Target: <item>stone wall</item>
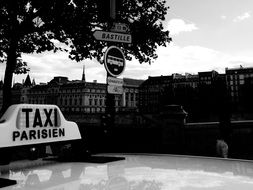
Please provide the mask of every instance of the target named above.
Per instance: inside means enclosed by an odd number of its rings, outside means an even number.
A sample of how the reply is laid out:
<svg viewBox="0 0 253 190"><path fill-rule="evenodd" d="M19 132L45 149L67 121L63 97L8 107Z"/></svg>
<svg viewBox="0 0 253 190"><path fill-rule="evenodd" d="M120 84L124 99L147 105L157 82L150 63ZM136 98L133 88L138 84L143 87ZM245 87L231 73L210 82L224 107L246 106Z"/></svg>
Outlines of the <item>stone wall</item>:
<svg viewBox="0 0 253 190"><path fill-rule="evenodd" d="M218 122L186 123L183 111L181 114L164 113L160 113L156 115L126 114L116 116L115 127L103 128L99 124L93 125L82 122L78 123L80 128L87 143L93 153L102 152L127 152L150 153L160 153L183 154L209 156L216 156L216 141L219 137L219 131ZM253 153L253 123L252 119L247 121L232 121L231 124L232 130L231 141L229 144L229 157L238 158L249 158Z"/></svg>

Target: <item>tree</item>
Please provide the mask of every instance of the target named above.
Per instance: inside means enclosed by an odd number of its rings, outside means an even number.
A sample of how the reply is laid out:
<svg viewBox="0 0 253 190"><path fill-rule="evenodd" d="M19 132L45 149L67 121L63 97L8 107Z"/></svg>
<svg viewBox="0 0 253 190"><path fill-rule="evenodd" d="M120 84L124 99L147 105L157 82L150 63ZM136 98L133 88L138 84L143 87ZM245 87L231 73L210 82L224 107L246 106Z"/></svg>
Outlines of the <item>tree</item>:
<svg viewBox="0 0 253 190"><path fill-rule="evenodd" d="M104 11L103 3L101 4L101 0L0 0L0 60L6 63L3 92L3 102L2 113L6 110L11 103L10 94L13 73L24 73L28 71L27 65L21 58L22 54L37 53L41 53L47 51L65 51L69 54L69 58L73 60L80 61L89 58L95 58L99 61L102 60L104 48L108 43L94 40L93 33L95 29L109 30L108 29L112 23L111 19L105 20L105 16L98 14ZM169 36L169 31L164 30L162 22L165 18L168 8L165 4L165 0L137 0L135 1L121 0L121 7L118 8L116 21L128 24L133 37L133 42L131 46L124 44L118 44L125 49L125 55L128 60L133 56L138 59L140 63L147 62L151 63L157 57L156 50L158 46L165 46L172 40ZM103 1L108 4L108 0Z"/></svg>

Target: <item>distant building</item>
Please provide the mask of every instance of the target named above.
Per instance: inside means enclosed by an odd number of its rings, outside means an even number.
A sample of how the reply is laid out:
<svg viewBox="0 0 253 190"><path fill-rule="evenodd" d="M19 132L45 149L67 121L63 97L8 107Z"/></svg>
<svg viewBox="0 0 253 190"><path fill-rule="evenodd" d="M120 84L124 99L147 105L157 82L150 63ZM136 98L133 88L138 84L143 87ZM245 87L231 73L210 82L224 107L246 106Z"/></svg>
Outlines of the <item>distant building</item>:
<svg viewBox="0 0 253 190"><path fill-rule="evenodd" d="M140 107L140 111L144 113L152 113L159 112L164 105L167 104L171 104L175 101L177 95L178 89L186 89L183 93L188 93L187 90L189 88L197 89L199 83L199 79L198 75L194 75L187 73L184 75L176 73L169 76L164 76L150 77L144 82L142 84L140 88L140 103L139 101Z"/></svg>
<svg viewBox="0 0 253 190"><path fill-rule="evenodd" d="M196 75L187 73L183 75L176 73L166 76L156 76L150 77L146 80L140 80L123 78L123 94L115 95L114 98L116 112L131 112L154 113L158 113L164 105L171 104L182 104L187 111L195 114L196 117L205 112L206 114L217 113L217 108L213 105L217 104L218 97L226 97L233 105L234 110L244 111L246 106L246 111L251 110L253 105L252 101L253 91L253 68L241 68L225 69L225 74L220 74L215 71L200 72ZM35 80L31 80L29 73L21 85L19 82L14 84L12 90L12 97L13 103L46 104L57 104L64 113L105 113L106 104L107 85L96 81L91 82L87 82L85 78L85 68L83 65L83 70L81 80L77 80L69 81L67 77L61 76L54 77L50 82L36 85ZM0 107L3 103L3 81L0 81Z"/></svg>
<svg viewBox="0 0 253 190"><path fill-rule="evenodd" d="M225 70L226 80L229 93L231 97L232 101L236 107L237 107L240 101L242 101L243 98L242 89L246 81L249 81L253 79L253 67L247 68L242 67L238 68L230 68L232 69L226 68Z"/></svg>
<svg viewBox="0 0 253 190"><path fill-rule="evenodd" d="M36 85L34 79L32 83L29 74L23 82L23 84L15 84L12 89L13 95L13 99L15 103L42 104L54 104L58 105L63 112L68 113L104 113L106 105L105 104L107 89L107 85L102 83L97 83L97 81L90 82L86 82L85 77L85 69L83 66L83 72L81 80L69 81L67 77L60 76L54 77L51 81L46 84L42 84ZM124 78L123 81L123 94L115 95L115 108L116 112L123 111L138 111L139 87L143 81L134 79Z"/></svg>
<svg viewBox="0 0 253 190"><path fill-rule="evenodd" d="M207 72L199 72L198 75L195 75L187 73L184 75L175 73L170 76L164 76L150 77L141 85L140 92L140 110L145 113L150 113L159 112L162 106L169 104L184 104L189 107L193 102L188 102L197 100L195 96L200 85L212 85L219 75L217 71L209 71Z"/></svg>
<svg viewBox="0 0 253 190"><path fill-rule="evenodd" d="M34 85L31 81L29 74L28 74L26 78L23 82L23 84L19 85L19 88L14 89L14 87L12 92L14 97L12 98L16 99L16 103L18 103L18 99L19 99L19 103L27 103L29 102L28 97L28 92L30 89L31 88L36 85L34 81ZM20 93L20 96L16 95ZM15 87L15 84L14 85Z"/></svg>
<svg viewBox="0 0 253 190"><path fill-rule="evenodd" d="M150 77L145 81L141 84L140 89L139 105L141 113L151 113L158 112L160 111L160 107L163 101L163 99L162 101L163 95L166 90L167 89L171 89L173 84L172 82L173 78L173 76L159 76L155 77Z"/></svg>
<svg viewBox="0 0 253 190"><path fill-rule="evenodd" d="M144 81L145 80L140 80L125 78L123 78L123 94L121 104L119 99L116 99L120 97L118 96L117 95L115 102L116 100L116 106L119 105L121 105L120 107L120 111L139 111L139 93L140 86ZM118 100L118 104L117 102Z"/></svg>
<svg viewBox="0 0 253 190"><path fill-rule="evenodd" d="M12 96L12 104L16 104L20 103L20 102L22 95L22 90L25 89L21 83L15 83L12 88L12 92L11 90Z"/></svg>
<svg viewBox="0 0 253 190"><path fill-rule="evenodd" d="M189 86L193 88L197 88L198 86L199 81L199 77L198 75L194 75L187 73L185 75L177 74L172 74L173 84L174 87L189 87Z"/></svg>
<svg viewBox="0 0 253 190"><path fill-rule="evenodd" d="M213 70L214 71L200 72L198 73L199 83L201 84L205 84L209 85L213 84L213 83L219 75L219 73Z"/></svg>

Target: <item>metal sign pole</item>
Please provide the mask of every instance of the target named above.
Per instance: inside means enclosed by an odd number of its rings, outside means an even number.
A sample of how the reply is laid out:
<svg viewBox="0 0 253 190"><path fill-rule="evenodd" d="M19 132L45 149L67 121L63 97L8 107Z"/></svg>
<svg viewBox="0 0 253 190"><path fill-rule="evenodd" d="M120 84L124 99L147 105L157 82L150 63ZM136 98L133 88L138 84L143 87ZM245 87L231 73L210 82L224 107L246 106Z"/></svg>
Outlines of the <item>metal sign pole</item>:
<svg viewBox="0 0 253 190"><path fill-rule="evenodd" d="M111 118L113 118L113 120L114 121L115 109L114 107L115 105L114 94L109 94L108 91L108 83L107 81L106 100L106 114L109 114L110 115L109 120L111 120L112 120ZM110 16L112 20L115 20L116 18L116 0L110 0ZM107 80L110 75L107 70ZM112 122L112 121L108 123L114 126L114 122Z"/></svg>
<svg viewBox="0 0 253 190"><path fill-rule="evenodd" d="M114 21L116 18L116 0L110 0L110 16Z"/></svg>
<svg viewBox="0 0 253 190"><path fill-rule="evenodd" d="M115 105L115 94L123 94L123 79L116 78L124 71L125 65L125 58L124 53L121 48L116 46L116 43L132 43L132 37L129 33L129 28L127 24L121 23L115 23L114 21L116 20L117 14L116 0L110 0L110 15L110 22L112 22L112 25L108 24L108 31L96 30L93 34L94 38L101 41L107 41L107 45L109 46L104 55L104 65L107 72L106 92L105 105L105 112L102 116L101 121L105 135L105 147L108 142L110 146L109 137L110 133L109 130L114 127L115 123L115 114L116 110Z"/></svg>
<svg viewBox="0 0 253 190"><path fill-rule="evenodd" d="M109 151L109 150L111 146L111 137L110 139L112 129L114 128L115 122L115 98L114 94L112 94L108 93L108 82L106 82L106 90L105 107L105 112L103 116L102 114L102 125L104 133L104 142L102 146L104 147L104 151ZM107 73L107 79L109 75L110 76L108 72Z"/></svg>
<svg viewBox="0 0 253 190"><path fill-rule="evenodd" d="M108 93L108 82L107 80L110 75L108 71L107 70L106 83L106 89L105 110L105 126L104 131L107 138L104 140L106 140L105 144L108 144L110 147L110 143L107 142L111 140L108 138L109 133L108 135L108 130L114 127L115 109L115 99L114 94L112 94ZM115 20L116 16L116 4L115 0L110 0L110 18L111 16L112 20ZM105 148L108 149L108 147Z"/></svg>
<svg viewBox="0 0 253 190"><path fill-rule="evenodd" d="M115 95L110 93L108 93L108 89L107 87L106 94L106 103L105 101L106 106L105 113L106 113L107 121L108 122L107 125L110 129L111 128L114 126L115 108ZM108 77L109 76L110 76L108 72L107 74L107 79ZM108 87L108 82L106 86Z"/></svg>

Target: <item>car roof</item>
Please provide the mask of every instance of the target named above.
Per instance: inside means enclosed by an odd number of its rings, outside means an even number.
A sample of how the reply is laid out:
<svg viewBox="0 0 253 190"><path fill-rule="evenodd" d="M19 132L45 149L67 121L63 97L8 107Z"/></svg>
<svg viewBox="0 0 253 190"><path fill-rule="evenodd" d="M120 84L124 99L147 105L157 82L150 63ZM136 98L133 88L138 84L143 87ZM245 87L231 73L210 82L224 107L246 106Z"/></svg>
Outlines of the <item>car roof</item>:
<svg viewBox="0 0 253 190"><path fill-rule="evenodd" d="M132 189L141 190L147 189L151 190L186 189L190 190L207 188L214 189L253 189L253 162L244 160L211 158L190 156L151 154L99 154L82 161L62 162L51 160L22 161L17 161L7 166L0 166L1 179L16 180L16 184L5 187L2 189L92 189L103 190L107 189L128 190Z"/></svg>

